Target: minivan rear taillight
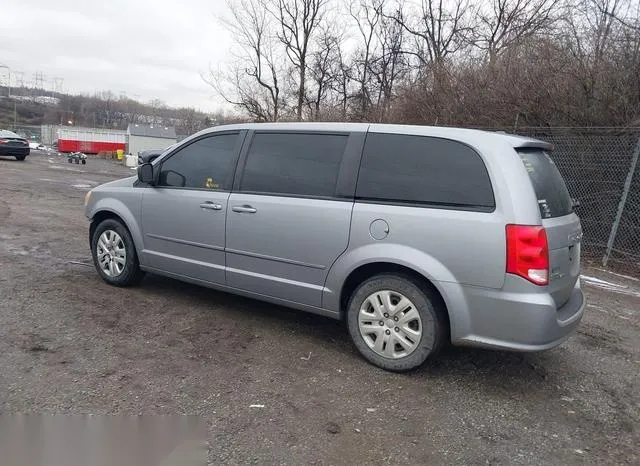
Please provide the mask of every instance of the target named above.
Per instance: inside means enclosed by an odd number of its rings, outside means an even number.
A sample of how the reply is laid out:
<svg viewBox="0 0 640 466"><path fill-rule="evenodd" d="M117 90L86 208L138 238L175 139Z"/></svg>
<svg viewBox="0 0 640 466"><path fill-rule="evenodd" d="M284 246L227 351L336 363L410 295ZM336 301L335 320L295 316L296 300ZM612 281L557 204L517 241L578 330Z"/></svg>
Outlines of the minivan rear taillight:
<svg viewBox="0 0 640 466"><path fill-rule="evenodd" d="M544 227L540 226L514 225L507 225L506 230L507 254L507 261L506 272L517 275L526 279L537 285L543 286L549 284L549 256L547 236Z"/></svg>

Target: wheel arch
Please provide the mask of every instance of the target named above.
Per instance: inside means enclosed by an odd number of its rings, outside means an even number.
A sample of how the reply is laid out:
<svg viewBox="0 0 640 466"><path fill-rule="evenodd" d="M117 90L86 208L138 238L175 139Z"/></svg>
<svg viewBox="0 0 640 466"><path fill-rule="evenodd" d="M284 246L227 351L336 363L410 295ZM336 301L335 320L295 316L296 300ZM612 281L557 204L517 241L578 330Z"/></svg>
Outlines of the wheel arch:
<svg viewBox="0 0 640 466"><path fill-rule="evenodd" d="M413 268L406 265L388 261L372 261L361 265L352 270L346 278L340 290L339 301L340 319L344 319L350 298L358 287L367 280L377 275L392 274L405 277L424 290L428 290L434 296L438 299L443 311L442 316L446 324L446 329L447 333L446 338L449 342L451 331L451 319L449 313L449 307L443 293L433 280Z"/></svg>
<svg viewBox="0 0 640 466"><path fill-rule="evenodd" d="M130 231L129 227L124 219L116 213L110 210L101 210L96 212L92 218L90 224L90 228L89 232L90 236L90 240L92 238L98 225L105 220L109 219L113 219L118 221L124 225Z"/></svg>
<svg viewBox="0 0 640 466"><path fill-rule="evenodd" d="M95 230L100 223L105 220L110 218L118 221L124 225L130 233L139 257L140 253L143 249L143 243L142 236L133 215L123 203L119 203L120 205L114 206L97 203L90 215L90 242L93 237Z"/></svg>

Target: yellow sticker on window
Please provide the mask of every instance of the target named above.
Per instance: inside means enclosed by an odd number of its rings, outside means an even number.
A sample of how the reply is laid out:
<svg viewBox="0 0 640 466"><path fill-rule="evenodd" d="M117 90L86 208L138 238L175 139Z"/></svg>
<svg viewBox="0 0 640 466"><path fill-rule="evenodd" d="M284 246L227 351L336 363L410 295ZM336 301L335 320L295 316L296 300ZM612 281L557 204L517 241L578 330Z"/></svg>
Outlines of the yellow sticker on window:
<svg viewBox="0 0 640 466"><path fill-rule="evenodd" d="M209 178L211 177L207 178L205 183L205 187L209 189L218 189L219 187L219 185L218 184L214 182L213 178Z"/></svg>

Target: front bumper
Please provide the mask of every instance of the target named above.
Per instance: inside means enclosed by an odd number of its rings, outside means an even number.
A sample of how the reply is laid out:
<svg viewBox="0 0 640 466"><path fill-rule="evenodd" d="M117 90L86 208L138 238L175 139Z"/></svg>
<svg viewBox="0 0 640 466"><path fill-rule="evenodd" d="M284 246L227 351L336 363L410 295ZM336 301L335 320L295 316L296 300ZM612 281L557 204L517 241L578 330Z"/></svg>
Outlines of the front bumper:
<svg viewBox="0 0 640 466"><path fill-rule="evenodd" d="M25 156L30 154L30 147L4 147L0 144L0 156Z"/></svg>
<svg viewBox="0 0 640 466"><path fill-rule="evenodd" d="M568 301L558 309L551 295L542 292L536 293L515 291L493 290L471 287L464 287L457 297L463 301L465 307L462 313L453 309L452 324L452 344L505 350L530 352L541 351L556 347L568 339L578 326L584 314L585 298L578 279ZM514 288L528 286L516 282ZM521 280L515 276L508 280Z"/></svg>

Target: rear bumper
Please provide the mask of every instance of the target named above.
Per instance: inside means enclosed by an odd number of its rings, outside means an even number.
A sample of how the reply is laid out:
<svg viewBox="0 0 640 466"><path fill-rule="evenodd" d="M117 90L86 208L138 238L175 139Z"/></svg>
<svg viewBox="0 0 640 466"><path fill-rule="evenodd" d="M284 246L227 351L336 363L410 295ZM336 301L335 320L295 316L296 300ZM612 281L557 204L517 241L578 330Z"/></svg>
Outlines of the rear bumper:
<svg viewBox="0 0 640 466"><path fill-rule="evenodd" d="M30 151L30 147L4 147L0 144L0 156L16 156L29 155Z"/></svg>
<svg viewBox="0 0 640 466"><path fill-rule="evenodd" d="M584 311L585 299L578 279L569 300L558 310L552 297L548 293L509 292L502 290L492 290L470 287L460 287L454 300L459 302L460 307L449 307L452 326L452 344L516 351L531 352L546 350L558 346L571 336L581 321ZM520 288L521 284L516 283L514 288ZM521 280L516 277L509 280Z"/></svg>

